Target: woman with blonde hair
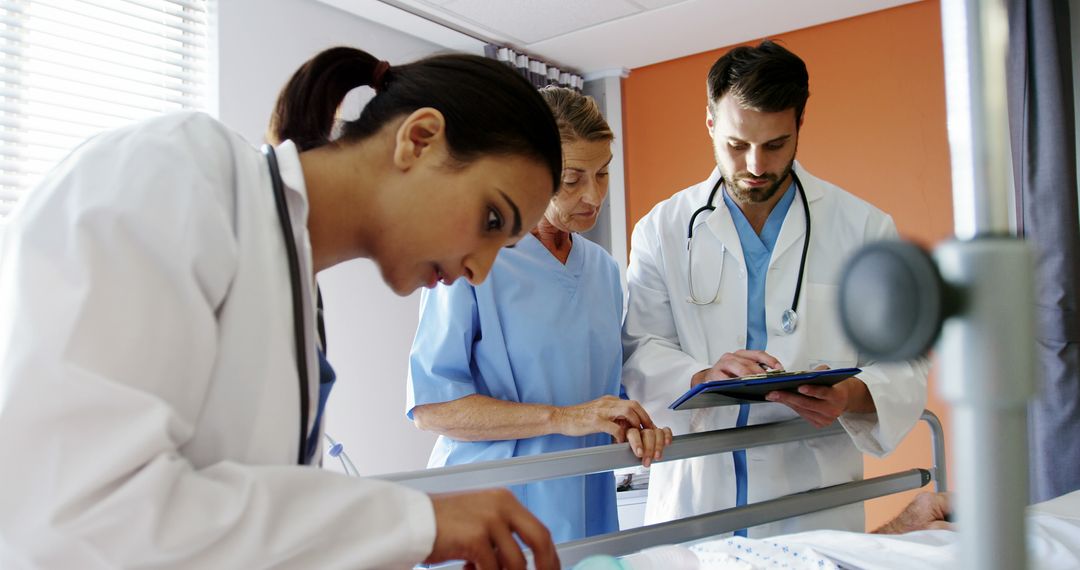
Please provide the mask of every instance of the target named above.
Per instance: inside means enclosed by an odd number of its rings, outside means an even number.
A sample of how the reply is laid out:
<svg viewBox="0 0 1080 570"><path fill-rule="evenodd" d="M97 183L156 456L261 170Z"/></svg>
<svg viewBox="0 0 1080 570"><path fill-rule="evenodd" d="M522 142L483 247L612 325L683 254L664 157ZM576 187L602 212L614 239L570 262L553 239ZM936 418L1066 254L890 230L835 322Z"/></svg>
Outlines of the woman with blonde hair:
<svg viewBox="0 0 1080 570"><path fill-rule="evenodd" d="M620 272L609 253L579 234L593 227L607 191L613 134L593 100L569 89L549 88L541 90L558 123L563 154L560 190L551 200L541 221L514 248L501 251L486 284L459 283L423 292L420 321L410 357L408 414L420 428L440 434L428 463L432 467L537 454L626 441L646 466L659 457L671 438L670 429L657 427L639 403L621 398L621 325L623 305ZM550 529L555 542L619 531L613 475L609 472L515 486L513 492Z"/></svg>

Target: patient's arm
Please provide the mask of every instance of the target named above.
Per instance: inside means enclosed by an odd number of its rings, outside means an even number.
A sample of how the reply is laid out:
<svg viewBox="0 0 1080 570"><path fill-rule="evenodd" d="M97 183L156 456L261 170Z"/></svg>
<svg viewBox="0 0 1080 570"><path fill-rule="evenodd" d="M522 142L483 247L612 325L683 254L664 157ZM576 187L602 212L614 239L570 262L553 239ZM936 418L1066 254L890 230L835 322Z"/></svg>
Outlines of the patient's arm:
<svg viewBox="0 0 1080 570"><path fill-rule="evenodd" d="M901 534L921 530L939 529L952 530L952 524L947 520L951 512L949 493L940 493L922 492L898 515L892 520L872 532L876 534Z"/></svg>

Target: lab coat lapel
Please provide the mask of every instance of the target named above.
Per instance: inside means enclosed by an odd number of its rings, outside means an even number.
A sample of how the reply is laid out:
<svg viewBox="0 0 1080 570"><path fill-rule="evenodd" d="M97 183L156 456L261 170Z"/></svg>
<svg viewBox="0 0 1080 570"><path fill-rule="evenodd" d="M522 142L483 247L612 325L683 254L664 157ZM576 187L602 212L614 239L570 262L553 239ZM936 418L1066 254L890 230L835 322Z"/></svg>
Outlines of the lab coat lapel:
<svg viewBox="0 0 1080 570"><path fill-rule="evenodd" d="M806 229L805 214L801 195L796 191L796 195L787 212L771 256L770 265L782 256L786 250L794 246L802 247ZM811 207L813 203L823 195L816 179L812 177L796 162L794 169L802 184L808 203ZM801 256L801 248L796 254ZM811 232L813 232L812 221L811 219Z"/></svg>
<svg viewBox="0 0 1080 570"><path fill-rule="evenodd" d="M731 213L725 204L722 196L718 193L715 203L716 209L709 214L704 225L713 236L720 241L737 262L740 269L745 270L745 264L742 245L732 218Z"/></svg>
<svg viewBox="0 0 1080 570"><path fill-rule="evenodd" d="M770 265L774 264L788 249L794 246L801 248L803 243L806 228L804 211L801 197L797 194L787 212L771 256ZM801 256L801 250L794 253Z"/></svg>

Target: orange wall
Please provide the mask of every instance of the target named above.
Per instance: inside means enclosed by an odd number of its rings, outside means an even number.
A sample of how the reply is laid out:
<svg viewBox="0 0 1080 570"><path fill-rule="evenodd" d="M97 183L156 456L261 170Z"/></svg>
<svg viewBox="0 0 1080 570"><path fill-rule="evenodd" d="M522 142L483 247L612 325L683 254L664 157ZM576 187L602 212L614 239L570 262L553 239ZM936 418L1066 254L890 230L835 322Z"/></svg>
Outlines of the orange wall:
<svg viewBox="0 0 1080 570"><path fill-rule="evenodd" d="M929 0L772 37L807 61L811 92L800 137L798 160L813 173L840 186L893 215L902 236L930 246L952 234L952 217L939 6L938 0ZM706 178L715 164L705 125L706 75L713 62L731 46L633 70L623 83L624 135L627 177L627 220L629 229L658 202L679 190ZM921 423L896 452L884 460L866 459L866 477L930 463L929 431ZM915 491L867 502L867 525L872 528L901 510ZM938 400L932 377L929 407L947 423L944 405Z"/></svg>

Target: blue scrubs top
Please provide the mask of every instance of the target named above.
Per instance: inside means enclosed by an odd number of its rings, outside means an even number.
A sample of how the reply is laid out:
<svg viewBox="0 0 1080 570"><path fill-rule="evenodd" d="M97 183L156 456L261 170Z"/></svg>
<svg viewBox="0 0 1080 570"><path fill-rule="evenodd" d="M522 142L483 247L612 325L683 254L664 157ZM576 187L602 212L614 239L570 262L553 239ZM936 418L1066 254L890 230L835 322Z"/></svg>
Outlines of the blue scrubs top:
<svg viewBox="0 0 1080 570"><path fill-rule="evenodd" d="M741 210L729 196L725 187L724 201L730 212L739 237L747 272L747 297L746 350L765 350L767 343L765 296L766 277L773 250L784 221L796 193L794 183L791 183L768 217L759 236L755 231Z"/></svg>
<svg viewBox="0 0 1080 570"><path fill-rule="evenodd" d="M319 462L314 461L314 454L318 447L318 439L321 429L321 421L329 397L336 380L336 374L326 357L322 347L317 347L317 353L319 362L320 384L318 408L312 430L308 436L306 444L307 464L321 464L321 458Z"/></svg>
<svg viewBox="0 0 1080 570"><path fill-rule="evenodd" d="M729 210L740 240L747 272L747 301L746 350L765 350L768 338L766 324L765 295L766 279L772 253L784 220L791 205L796 191L792 182L770 213L759 236L755 231L739 207L729 196L725 187L723 196L725 204ZM733 455L736 478L736 505L745 505L747 500L747 471L745 450L736 450ZM742 404L736 426L741 427L747 425L750 405ZM734 532L740 536L747 536L745 528Z"/></svg>
<svg viewBox="0 0 1080 570"><path fill-rule="evenodd" d="M475 288L462 279L451 286L439 286L422 294L419 325L410 355L408 416L416 405L446 402L476 393L505 401L566 406L583 403L607 395L620 396L622 359L621 324L623 306L620 276L614 261L606 251L576 233L565 267L530 233L513 248L501 250L486 282ZM611 472L539 482L510 487L520 501L549 528L556 543L619 530L613 476ZM429 468L516 457L612 443L609 435L602 433L579 437L551 435L519 440L464 442L440 436L429 459Z"/></svg>

